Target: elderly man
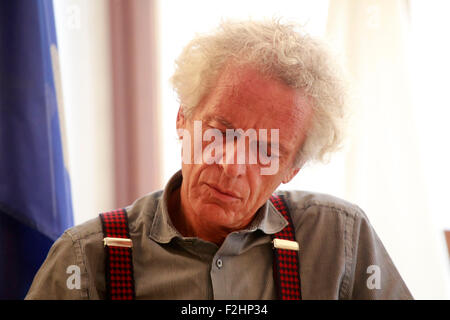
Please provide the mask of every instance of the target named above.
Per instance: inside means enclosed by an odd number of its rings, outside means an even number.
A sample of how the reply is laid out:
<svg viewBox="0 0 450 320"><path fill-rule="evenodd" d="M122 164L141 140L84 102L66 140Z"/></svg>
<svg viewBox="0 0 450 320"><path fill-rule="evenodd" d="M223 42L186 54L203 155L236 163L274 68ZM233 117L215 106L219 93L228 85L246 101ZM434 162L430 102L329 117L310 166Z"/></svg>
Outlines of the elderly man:
<svg viewBox="0 0 450 320"><path fill-rule="evenodd" d="M349 299L412 299L411 295L364 213L357 206L331 196L301 191L275 191L280 184L289 182L307 161L319 160L338 147L342 137L342 125L345 113L345 91L332 58L320 43L296 30L295 26L274 21L262 22L224 22L214 33L198 36L186 47L177 61L177 68L172 81L181 102L176 124L182 144L182 169L171 178L164 190L151 193L137 200L129 207L109 213L68 230L55 242L28 292L27 299Z"/></svg>

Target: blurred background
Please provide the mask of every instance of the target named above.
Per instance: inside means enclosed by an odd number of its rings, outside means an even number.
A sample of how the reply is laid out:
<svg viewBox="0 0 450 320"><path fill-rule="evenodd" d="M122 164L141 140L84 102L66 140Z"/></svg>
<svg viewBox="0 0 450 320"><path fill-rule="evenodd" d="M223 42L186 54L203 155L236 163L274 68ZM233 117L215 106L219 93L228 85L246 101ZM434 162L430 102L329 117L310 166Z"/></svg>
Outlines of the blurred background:
<svg viewBox="0 0 450 320"><path fill-rule="evenodd" d="M332 194L355 203L365 211L399 271L416 299L450 299L450 277L449 250L450 210L445 203L448 194L450 153L448 149L450 106L447 96L450 70L450 44L445 35L450 28L450 22L446 15L450 9L450 2L443 0L290 0L267 1L169 0L54 0L45 2L48 10L53 10L57 45L53 51L54 88L57 104L62 154L69 186L65 188L69 215L74 218L57 230L97 217L98 213L131 204L136 199L152 191L163 188L166 182L181 166L180 146L177 140L175 122L179 104L169 82L176 58L188 41L197 33L206 32L217 26L222 18L266 18L279 17L302 24L306 32L327 41L349 73L352 99L351 104L353 115L344 147L325 164L309 164L289 183L279 189L300 189ZM5 203L10 199L0 193L0 207L11 217L14 205ZM0 192L10 188L0 171ZM44 232L51 242L56 238L55 233ZM40 225L26 222L30 228L39 229ZM4 129L0 139L9 139ZM0 269L0 274L6 279L6 269ZM0 165L6 159L4 152L0 157ZM6 100L2 100L2 111L6 110ZM4 293L0 297L11 298L12 294ZM4 43L0 50L11 50Z"/></svg>

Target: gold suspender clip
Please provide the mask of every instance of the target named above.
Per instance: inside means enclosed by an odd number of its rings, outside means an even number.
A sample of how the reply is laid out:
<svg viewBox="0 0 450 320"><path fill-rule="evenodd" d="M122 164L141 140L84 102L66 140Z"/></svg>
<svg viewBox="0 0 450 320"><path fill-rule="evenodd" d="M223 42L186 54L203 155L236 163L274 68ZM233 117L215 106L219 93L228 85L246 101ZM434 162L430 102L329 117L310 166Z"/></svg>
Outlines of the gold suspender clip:
<svg viewBox="0 0 450 320"><path fill-rule="evenodd" d="M290 250L299 251L299 246L298 242L294 241L281 239L276 238L272 240L273 246L273 247L277 249L281 249Z"/></svg>
<svg viewBox="0 0 450 320"><path fill-rule="evenodd" d="M105 237L103 240L104 246L126 247L131 248L132 248L132 240L128 238L121 238L109 237Z"/></svg>

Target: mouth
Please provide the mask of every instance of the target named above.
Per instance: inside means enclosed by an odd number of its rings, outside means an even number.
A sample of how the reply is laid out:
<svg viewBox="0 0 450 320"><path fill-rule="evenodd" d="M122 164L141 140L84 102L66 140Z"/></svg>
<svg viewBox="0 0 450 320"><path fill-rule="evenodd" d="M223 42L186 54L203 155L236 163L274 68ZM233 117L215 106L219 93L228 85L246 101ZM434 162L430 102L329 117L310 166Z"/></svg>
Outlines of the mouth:
<svg viewBox="0 0 450 320"><path fill-rule="evenodd" d="M205 183L210 189L212 192L214 197L221 199L219 200L228 201L234 201L242 199L234 192L230 190L224 190L218 186L217 185Z"/></svg>

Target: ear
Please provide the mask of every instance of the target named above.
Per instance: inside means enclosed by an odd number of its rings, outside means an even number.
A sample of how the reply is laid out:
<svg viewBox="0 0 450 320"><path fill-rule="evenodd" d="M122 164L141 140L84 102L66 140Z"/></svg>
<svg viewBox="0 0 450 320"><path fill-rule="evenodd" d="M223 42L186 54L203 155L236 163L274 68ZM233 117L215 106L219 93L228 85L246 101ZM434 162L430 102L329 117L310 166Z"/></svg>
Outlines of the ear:
<svg viewBox="0 0 450 320"><path fill-rule="evenodd" d="M283 179L282 182L284 184L285 184L292 180L300 170L300 168L298 167L293 167L295 168L291 168Z"/></svg>
<svg viewBox="0 0 450 320"><path fill-rule="evenodd" d="M177 116L176 123L176 129L184 129L185 127L185 119L183 111L183 109L182 105L180 105ZM179 138L181 138L180 135Z"/></svg>

